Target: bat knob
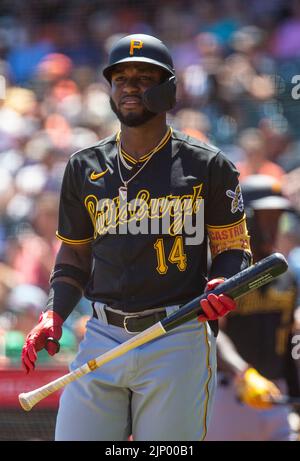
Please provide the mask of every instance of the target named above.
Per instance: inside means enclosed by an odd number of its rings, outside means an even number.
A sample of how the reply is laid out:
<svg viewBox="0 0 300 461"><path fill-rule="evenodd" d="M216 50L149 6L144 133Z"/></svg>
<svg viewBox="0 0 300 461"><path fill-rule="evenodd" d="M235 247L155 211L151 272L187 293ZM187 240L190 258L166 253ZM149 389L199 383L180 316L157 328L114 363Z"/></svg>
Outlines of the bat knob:
<svg viewBox="0 0 300 461"><path fill-rule="evenodd" d="M20 395L19 393L19 401L22 408L26 411L30 411L32 407L28 401L25 393L21 393Z"/></svg>

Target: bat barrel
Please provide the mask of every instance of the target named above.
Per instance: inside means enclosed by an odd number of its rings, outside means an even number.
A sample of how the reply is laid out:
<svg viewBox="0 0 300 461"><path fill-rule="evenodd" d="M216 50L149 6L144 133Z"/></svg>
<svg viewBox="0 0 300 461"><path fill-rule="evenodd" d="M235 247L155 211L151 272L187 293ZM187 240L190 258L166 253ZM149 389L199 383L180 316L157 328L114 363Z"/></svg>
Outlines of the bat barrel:
<svg viewBox="0 0 300 461"><path fill-rule="evenodd" d="M288 264L285 258L282 254L277 252L265 258L232 277L223 284L216 288L216 292L227 294L233 299L237 299L245 294L250 292L268 283L286 271L288 267Z"/></svg>
<svg viewBox="0 0 300 461"><path fill-rule="evenodd" d="M233 299L237 299L245 294L250 292L270 282L276 277L280 275L286 271L288 267L285 257L280 253L274 253L235 275L210 292L217 295L224 293ZM190 320L203 313L199 302L206 297L207 293L202 295L194 299L182 307L175 313L161 321L163 328L168 331Z"/></svg>

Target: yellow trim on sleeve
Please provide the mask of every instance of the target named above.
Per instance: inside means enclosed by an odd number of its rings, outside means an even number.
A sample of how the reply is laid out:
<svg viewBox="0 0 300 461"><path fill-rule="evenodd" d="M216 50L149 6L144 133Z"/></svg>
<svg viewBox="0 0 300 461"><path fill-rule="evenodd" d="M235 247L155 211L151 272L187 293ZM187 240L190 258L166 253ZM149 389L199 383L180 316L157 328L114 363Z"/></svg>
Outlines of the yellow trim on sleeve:
<svg viewBox="0 0 300 461"><path fill-rule="evenodd" d="M60 240L67 243L72 244L79 244L86 243L90 242L94 240L94 237L89 238L85 239L77 240L73 240L66 238L62 236L57 232L56 233L56 237Z"/></svg>
<svg viewBox="0 0 300 461"><path fill-rule="evenodd" d="M248 233L247 225L246 220L245 214L242 219L230 225L220 226L207 226L209 241L210 248L212 259L219 254L227 250L231 250L235 249L239 250L248 251L251 255L250 241L250 237Z"/></svg>

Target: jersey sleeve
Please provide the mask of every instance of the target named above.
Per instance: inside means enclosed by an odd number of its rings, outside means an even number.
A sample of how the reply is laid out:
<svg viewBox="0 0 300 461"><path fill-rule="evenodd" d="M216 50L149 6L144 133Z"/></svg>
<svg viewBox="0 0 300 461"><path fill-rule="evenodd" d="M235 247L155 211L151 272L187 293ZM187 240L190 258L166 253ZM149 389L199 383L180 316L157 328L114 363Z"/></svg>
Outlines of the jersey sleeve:
<svg viewBox="0 0 300 461"><path fill-rule="evenodd" d="M251 253L250 246L250 239L248 233L241 189L238 178L239 174L236 168L233 164L223 153L219 152L210 163L210 187L206 209L206 228L208 235L212 259L219 254L227 250L242 250Z"/></svg>
<svg viewBox="0 0 300 461"><path fill-rule="evenodd" d="M74 244L80 244L90 242L94 240L94 229L89 215L80 197L80 178L76 176L74 167L71 161L72 156L67 165L64 173L60 195L58 229L56 233L57 238L67 243Z"/></svg>

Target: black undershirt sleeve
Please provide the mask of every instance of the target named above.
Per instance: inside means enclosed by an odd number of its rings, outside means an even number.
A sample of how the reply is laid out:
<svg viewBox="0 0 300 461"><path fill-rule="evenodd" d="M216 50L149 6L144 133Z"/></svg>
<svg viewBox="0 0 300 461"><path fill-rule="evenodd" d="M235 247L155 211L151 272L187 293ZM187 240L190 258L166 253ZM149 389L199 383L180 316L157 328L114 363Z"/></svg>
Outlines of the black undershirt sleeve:
<svg viewBox="0 0 300 461"><path fill-rule="evenodd" d="M48 301L44 311L52 310L58 314L65 321L74 309L82 297L82 293L80 289L64 281L55 280L52 284L49 293Z"/></svg>
<svg viewBox="0 0 300 461"><path fill-rule="evenodd" d="M234 249L225 251L216 255L212 262L211 267L209 273L209 280L214 278L219 277L229 278L245 269L251 265L251 254L247 251Z"/></svg>

